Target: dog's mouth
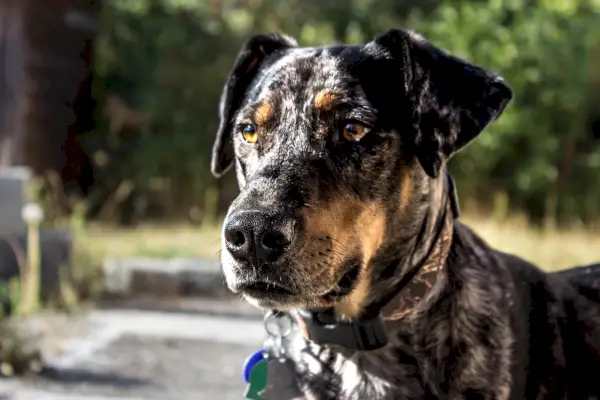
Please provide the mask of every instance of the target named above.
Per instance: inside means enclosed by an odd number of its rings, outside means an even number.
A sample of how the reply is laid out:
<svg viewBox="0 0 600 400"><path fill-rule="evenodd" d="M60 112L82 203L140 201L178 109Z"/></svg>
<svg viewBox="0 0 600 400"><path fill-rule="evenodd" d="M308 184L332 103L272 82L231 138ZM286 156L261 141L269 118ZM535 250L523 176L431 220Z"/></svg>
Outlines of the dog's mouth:
<svg viewBox="0 0 600 400"><path fill-rule="evenodd" d="M269 301L283 304L300 300L306 296L302 290L295 290L291 287L280 282L276 282L272 280L252 280L241 285L236 292L240 293L248 297L263 301ZM355 262L344 274L339 280L333 289L318 295L319 298L329 301L346 296L353 291L360 277L361 267L360 263Z"/></svg>

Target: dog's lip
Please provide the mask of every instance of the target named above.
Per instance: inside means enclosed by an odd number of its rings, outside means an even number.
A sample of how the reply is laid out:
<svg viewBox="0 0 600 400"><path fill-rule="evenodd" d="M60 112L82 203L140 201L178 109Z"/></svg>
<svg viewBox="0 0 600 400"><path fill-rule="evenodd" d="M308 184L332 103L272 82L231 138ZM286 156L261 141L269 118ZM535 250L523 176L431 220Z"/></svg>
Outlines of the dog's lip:
<svg viewBox="0 0 600 400"><path fill-rule="evenodd" d="M289 297L297 295L292 289L287 286L280 283L267 280L254 280L245 282L238 287L238 292L256 298L274 298Z"/></svg>
<svg viewBox="0 0 600 400"><path fill-rule="evenodd" d="M336 288L326 293L324 296L329 297L342 297L348 295L354 289L359 277L361 268L360 264L356 263L346 272L338 282Z"/></svg>

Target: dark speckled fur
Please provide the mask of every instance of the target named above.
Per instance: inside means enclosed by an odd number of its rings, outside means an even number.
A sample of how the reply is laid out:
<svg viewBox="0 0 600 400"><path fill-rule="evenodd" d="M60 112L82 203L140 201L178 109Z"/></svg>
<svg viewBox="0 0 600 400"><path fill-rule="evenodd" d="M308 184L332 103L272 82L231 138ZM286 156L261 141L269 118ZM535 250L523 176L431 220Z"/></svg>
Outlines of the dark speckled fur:
<svg viewBox="0 0 600 400"><path fill-rule="evenodd" d="M285 221L294 241L277 262L241 266L224 248L222 263L228 286L236 292L248 279L275 279L296 294L292 298L242 294L250 301L264 307L292 308L333 307L341 318L355 318L393 289L412 267L421 262L439 239L434 233L443 218L447 195L445 173L446 161L500 115L512 96L510 88L496 75L442 52L414 33L394 29L364 45L299 48L292 38L277 34L255 36L248 41L239 54L224 89L220 109L221 122L214 146L212 170L218 177L234 164L241 191L227 215L244 210L268 210ZM407 317L386 323L391 342L384 348L368 352L353 352L332 346L322 348L312 343L294 356L298 378L307 399L514 399L597 399L600 394L600 265L549 275L517 257L495 251L461 222L453 221L451 233L452 242L442 275L426 298ZM343 296L323 295L337 284L350 262L358 262L361 270L352 292ZM360 142L351 143L341 138L341 131L349 120L372 128ZM245 123L257 126L258 142L246 144L241 133Z"/></svg>

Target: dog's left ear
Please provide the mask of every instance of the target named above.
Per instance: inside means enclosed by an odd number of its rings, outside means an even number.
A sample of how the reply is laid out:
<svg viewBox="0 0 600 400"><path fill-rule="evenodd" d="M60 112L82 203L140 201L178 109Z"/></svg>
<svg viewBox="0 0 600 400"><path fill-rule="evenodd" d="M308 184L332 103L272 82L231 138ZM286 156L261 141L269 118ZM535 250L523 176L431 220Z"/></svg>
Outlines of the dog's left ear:
<svg viewBox="0 0 600 400"><path fill-rule="evenodd" d="M410 104L413 108L414 126L417 131L414 144L420 162L427 174L433 177L437 177L448 158L471 141L491 122L500 116L512 97L512 90L500 77L456 57L450 55L430 44L420 36L403 30L391 30L376 38L374 42L385 54L385 58L392 58L399 67L399 76L403 81Z"/></svg>

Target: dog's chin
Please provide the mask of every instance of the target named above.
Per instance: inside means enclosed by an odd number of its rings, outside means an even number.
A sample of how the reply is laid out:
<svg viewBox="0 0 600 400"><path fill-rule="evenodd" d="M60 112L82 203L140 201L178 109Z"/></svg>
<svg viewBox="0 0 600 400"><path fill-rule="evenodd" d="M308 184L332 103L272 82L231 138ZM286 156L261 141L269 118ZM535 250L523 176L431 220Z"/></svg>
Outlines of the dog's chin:
<svg viewBox="0 0 600 400"><path fill-rule="evenodd" d="M307 303L305 299L298 298L293 300L291 299L269 299L262 297L259 298L251 296L252 295L242 294L243 298L250 304L258 308L265 309L275 309L281 311L288 311L294 309L300 308L304 308L306 303Z"/></svg>
<svg viewBox="0 0 600 400"><path fill-rule="evenodd" d="M340 279L328 286L328 289L316 288L308 287L311 285L296 285L300 289L294 290L277 283L263 282L255 282L239 285L236 291L242 295L246 301L255 306L260 308L269 309L287 310L301 308L309 309L312 308L322 308L331 307L352 293L356 287L361 274L361 267L358 263L348 269ZM321 277L315 277L313 282L323 278Z"/></svg>
<svg viewBox="0 0 600 400"><path fill-rule="evenodd" d="M245 300L251 304L261 308L270 309L279 309L281 310L293 308L305 301L307 296L301 292L275 283L257 281L259 282L245 283L239 286L237 292L241 294Z"/></svg>

